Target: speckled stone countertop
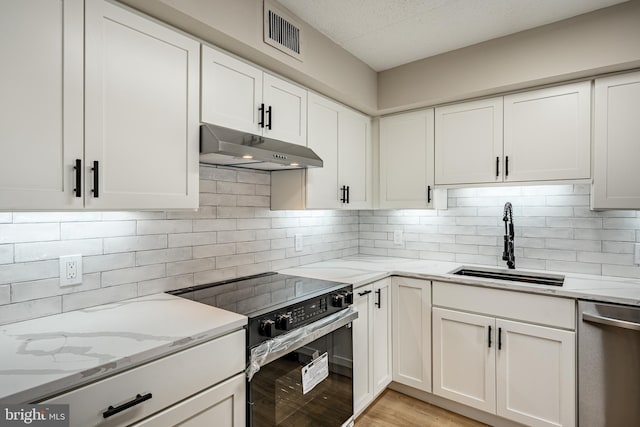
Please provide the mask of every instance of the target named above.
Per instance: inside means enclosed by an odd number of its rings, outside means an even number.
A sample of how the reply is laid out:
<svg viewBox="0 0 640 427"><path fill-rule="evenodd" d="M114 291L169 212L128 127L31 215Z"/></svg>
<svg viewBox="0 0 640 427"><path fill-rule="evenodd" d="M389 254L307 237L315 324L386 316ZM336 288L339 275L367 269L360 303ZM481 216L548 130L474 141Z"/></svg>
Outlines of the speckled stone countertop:
<svg viewBox="0 0 640 427"><path fill-rule="evenodd" d="M462 266L458 263L373 256L354 256L305 265L280 271L281 273L351 283L356 287L393 275L465 284L562 297L640 306L640 280L623 278L545 271L537 272L565 275L565 280L563 286L538 285L502 280L475 278L448 273ZM488 267L468 264L464 264L475 267Z"/></svg>
<svg viewBox="0 0 640 427"><path fill-rule="evenodd" d="M0 403L17 403L34 402L59 393L184 349L241 328L247 323L247 317L166 294L157 294L37 319L0 326Z"/></svg>

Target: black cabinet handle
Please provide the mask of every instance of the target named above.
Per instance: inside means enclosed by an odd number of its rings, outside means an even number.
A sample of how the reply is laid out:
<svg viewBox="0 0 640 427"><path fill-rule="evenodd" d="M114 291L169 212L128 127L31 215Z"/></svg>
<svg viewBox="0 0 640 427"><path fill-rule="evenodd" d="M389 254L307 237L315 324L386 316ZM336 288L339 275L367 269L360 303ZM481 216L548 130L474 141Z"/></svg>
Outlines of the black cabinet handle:
<svg viewBox="0 0 640 427"><path fill-rule="evenodd" d="M501 350L502 345L502 341L501 332L502 328L498 328L498 350Z"/></svg>
<svg viewBox="0 0 640 427"><path fill-rule="evenodd" d="M76 159L74 168L75 172L75 178L76 186L74 189L76 199L82 197L82 192L81 188L82 180L82 174L81 159Z"/></svg>
<svg viewBox="0 0 640 427"><path fill-rule="evenodd" d="M346 203L346 188L347 187L343 186L340 188L342 196L340 199L340 200L342 203Z"/></svg>
<svg viewBox="0 0 640 427"><path fill-rule="evenodd" d="M499 157L496 157L496 177L499 177Z"/></svg>
<svg viewBox="0 0 640 427"><path fill-rule="evenodd" d="M376 293L376 297L377 301L374 303L376 307L381 308L381 289L378 289L374 292Z"/></svg>
<svg viewBox="0 0 640 427"><path fill-rule="evenodd" d="M152 393L148 393L143 395L139 394L132 400L116 407L110 405L107 410L103 412L103 417L105 419L123 411L139 404L148 400L152 398Z"/></svg>
<svg viewBox="0 0 640 427"><path fill-rule="evenodd" d="M272 116L273 118L272 111L272 106L269 106L266 113L267 113L268 117L268 122L266 126L270 131L272 128Z"/></svg>
<svg viewBox="0 0 640 427"><path fill-rule="evenodd" d="M488 348L491 348L492 344L492 333L491 335L492 330L492 326L490 324L488 327Z"/></svg>
<svg viewBox="0 0 640 427"><path fill-rule="evenodd" d="M350 201L350 187L348 186L346 186L346 203L348 204L350 203L349 199Z"/></svg>
<svg viewBox="0 0 640 427"><path fill-rule="evenodd" d="M265 126L264 122L265 116L264 103L261 103L261 104L260 108L259 106L260 120L258 124L261 128L264 128Z"/></svg>
<svg viewBox="0 0 640 427"><path fill-rule="evenodd" d="M94 197L97 198L99 197L99 162L94 160L93 164L93 168L91 169L93 172L93 183L94 187L92 191Z"/></svg>
<svg viewBox="0 0 640 427"><path fill-rule="evenodd" d="M358 295L360 296L364 296L373 292L370 290L366 290L368 291L359 292Z"/></svg>
<svg viewBox="0 0 640 427"><path fill-rule="evenodd" d="M509 174L509 158L507 155L505 158L505 176L508 176Z"/></svg>
<svg viewBox="0 0 640 427"><path fill-rule="evenodd" d="M431 186L427 186L427 203L431 203Z"/></svg>

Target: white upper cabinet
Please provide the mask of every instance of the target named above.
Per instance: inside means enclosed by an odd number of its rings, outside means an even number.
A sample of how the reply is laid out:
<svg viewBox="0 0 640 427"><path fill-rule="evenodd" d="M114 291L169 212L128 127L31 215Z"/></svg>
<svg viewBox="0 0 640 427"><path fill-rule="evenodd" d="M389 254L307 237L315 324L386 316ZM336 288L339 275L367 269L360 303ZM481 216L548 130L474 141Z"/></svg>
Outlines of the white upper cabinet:
<svg viewBox="0 0 640 427"><path fill-rule="evenodd" d="M372 160L371 121L369 117L354 111L329 99L310 93L308 97L308 145L323 161L323 167L298 170L275 171L271 173L272 209L364 209L372 207Z"/></svg>
<svg viewBox="0 0 640 427"><path fill-rule="evenodd" d="M640 169L637 164L640 157L640 121L638 115L640 108L640 72L636 72L597 79L595 83L594 141L594 167L592 197L592 209L640 209Z"/></svg>
<svg viewBox="0 0 640 427"><path fill-rule="evenodd" d="M263 82L263 101L265 105L265 115L264 136L301 145L307 145L307 90L266 73L264 73Z"/></svg>
<svg viewBox="0 0 640 427"><path fill-rule="evenodd" d="M300 145L307 145L307 90L264 72L260 69L207 46L202 46L202 76L201 95L202 121Z"/></svg>
<svg viewBox="0 0 640 427"><path fill-rule="evenodd" d="M436 185L449 184L489 183L501 182L503 131L503 101L502 97L486 99L435 108L435 181Z"/></svg>
<svg viewBox="0 0 640 427"><path fill-rule="evenodd" d="M261 133L260 117L263 88L263 71L248 64L209 47L202 45L201 117L203 122L212 123L222 126L252 133Z"/></svg>
<svg viewBox="0 0 640 427"><path fill-rule="evenodd" d="M0 158L0 209L77 209L83 206L82 191L77 198L74 189L82 190L82 173L77 183L74 168L77 159L83 161L83 0L52 1L48 0L21 1L17 0L0 2L0 26L2 33L0 40L0 55L2 59L0 71L0 143L2 147Z"/></svg>
<svg viewBox="0 0 640 427"><path fill-rule="evenodd" d="M125 209L198 208L199 84L199 43L175 31L107 1L92 0L86 2L85 97L85 112L86 206L95 209Z"/></svg>
<svg viewBox="0 0 640 427"><path fill-rule="evenodd" d="M578 179L590 179L591 149L591 81L508 95L504 97L504 145L505 167L508 161L508 169L504 171L504 181L528 181Z"/></svg>
<svg viewBox="0 0 640 427"><path fill-rule="evenodd" d="M380 208L425 208L433 206L434 175L434 109L428 109L419 111L380 118Z"/></svg>
<svg viewBox="0 0 640 427"><path fill-rule="evenodd" d="M372 166L371 121L369 117L341 106L339 114L338 145L338 185L345 188L346 199L342 204L344 208L355 209L361 209L372 208Z"/></svg>

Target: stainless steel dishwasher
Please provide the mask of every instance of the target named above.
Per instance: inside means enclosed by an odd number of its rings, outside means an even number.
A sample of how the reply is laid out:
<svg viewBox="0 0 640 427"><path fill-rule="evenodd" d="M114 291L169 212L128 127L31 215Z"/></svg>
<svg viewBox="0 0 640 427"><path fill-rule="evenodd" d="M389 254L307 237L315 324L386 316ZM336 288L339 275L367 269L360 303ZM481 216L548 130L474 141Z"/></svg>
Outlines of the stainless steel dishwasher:
<svg viewBox="0 0 640 427"><path fill-rule="evenodd" d="M579 301L578 353L579 427L640 426L640 307L627 306Z"/></svg>

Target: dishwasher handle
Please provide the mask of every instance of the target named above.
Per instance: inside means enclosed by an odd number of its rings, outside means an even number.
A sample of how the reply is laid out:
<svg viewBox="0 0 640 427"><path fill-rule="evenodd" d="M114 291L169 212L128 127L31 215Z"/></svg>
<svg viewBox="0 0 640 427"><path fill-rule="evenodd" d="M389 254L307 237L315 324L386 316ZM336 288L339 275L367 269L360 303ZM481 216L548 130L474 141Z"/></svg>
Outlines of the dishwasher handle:
<svg viewBox="0 0 640 427"><path fill-rule="evenodd" d="M583 321L593 323L603 324L604 325L622 328L638 331L640 331L640 323L632 322L594 314L582 312L582 317Z"/></svg>

